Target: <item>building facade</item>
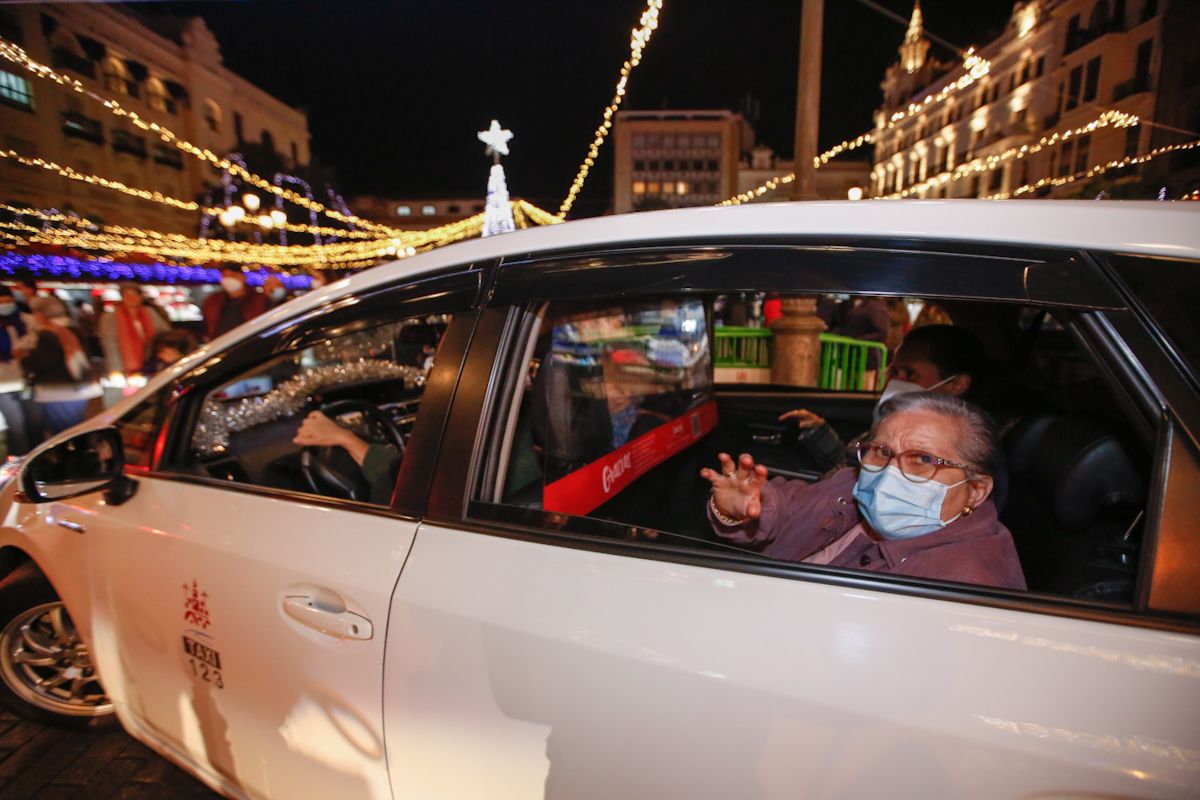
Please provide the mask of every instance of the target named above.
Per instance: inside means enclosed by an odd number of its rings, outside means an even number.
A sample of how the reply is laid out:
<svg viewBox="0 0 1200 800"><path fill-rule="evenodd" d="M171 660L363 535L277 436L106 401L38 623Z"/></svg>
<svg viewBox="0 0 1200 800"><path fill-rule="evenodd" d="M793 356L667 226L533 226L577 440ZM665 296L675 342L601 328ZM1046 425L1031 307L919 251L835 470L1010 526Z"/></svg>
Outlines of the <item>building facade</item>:
<svg viewBox="0 0 1200 800"><path fill-rule="evenodd" d="M199 146L223 155L250 146L275 153L290 169L310 162L308 117L224 67L218 42L200 18L183 19L143 15L122 6L75 3L65 4L11 5L0 9L0 36L20 46L34 59L72 77L97 94L115 100L148 121L157 123ZM52 81L39 79L12 62L0 61L0 146L24 156L36 156L89 175L96 175L180 199L199 201L220 178L218 171L107 111L101 104ZM0 200L15 206L72 211L95 221L195 235L201 216L0 158Z"/></svg>
<svg viewBox="0 0 1200 800"><path fill-rule="evenodd" d="M350 201L350 208L355 215L374 222L412 230L425 230L461 220L484 211L485 201L482 196L462 198L392 198L369 195L358 195Z"/></svg>
<svg viewBox="0 0 1200 800"><path fill-rule="evenodd" d="M741 115L727 110L703 111L623 111L617 113L613 132L614 146L614 213L625 213L631 211L715 204L736 193L738 171L744 142L752 142L752 134Z"/></svg>
<svg viewBox="0 0 1200 800"><path fill-rule="evenodd" d="M969 61L942 62L931 57L918 1L896 63L889 68L882 83L883 105L876 113L869 195L920 197L1005 197L1021 190L1017 196L1077 197L1088 182L1083 175L1094 166L1146 152L1162 138L1151 124L1102 126L1081 131L1107 111L1121 111L1151 123L1162 109L1175 105L1176 96L1165 94L1162 80L1164 28L1172 14L1193 19L1200 5L1193 0L1027 0L1016 3L1004 35L980 48L976 55L990 63L986 73L969 82ZM1076 132L1019 159L1012 152L1035 148L1043 138L1067 131ZM1122 170L1117 181L1137 181L1149 166ZM1180 67L1178 81L1196 83L1195 71Z"/></svg>

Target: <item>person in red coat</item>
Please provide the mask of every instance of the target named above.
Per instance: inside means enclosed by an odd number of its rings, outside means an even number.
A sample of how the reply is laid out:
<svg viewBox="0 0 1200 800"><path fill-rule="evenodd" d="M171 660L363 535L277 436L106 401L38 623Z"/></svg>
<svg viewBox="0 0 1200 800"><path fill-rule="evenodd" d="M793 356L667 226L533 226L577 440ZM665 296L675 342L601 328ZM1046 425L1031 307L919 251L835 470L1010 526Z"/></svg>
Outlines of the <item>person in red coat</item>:
<svg viewBox="0 0 1200 800"><path fill-rule="evenodd" d="M248 288L245 275L237 265L225 264L221 271L221 289L211 294L205 299L202 309L206 338L210 341L261 314L267 310L264 296Z"/></svg>

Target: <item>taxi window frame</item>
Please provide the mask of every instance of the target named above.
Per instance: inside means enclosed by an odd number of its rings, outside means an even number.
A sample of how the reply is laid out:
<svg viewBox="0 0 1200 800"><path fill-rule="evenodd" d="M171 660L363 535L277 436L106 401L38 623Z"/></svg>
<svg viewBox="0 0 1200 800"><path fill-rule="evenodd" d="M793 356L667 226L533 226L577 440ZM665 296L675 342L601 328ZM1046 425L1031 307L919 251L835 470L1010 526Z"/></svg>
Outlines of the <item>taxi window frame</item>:
<svg viewBox="0 0 1200 800"><path fill-rule="evenodd" d="M198 364L165 388L169 398L154 465L139 475L379 515L418 519L423 513L436 449L471 335L477 322L485 279L496 263L492 259L396 280L357 295L348 292L249 336ZM204 476L182 465L189 456L192 435L206 394L239 375L321 339L354 333L386 322L385 314L397 320L437 313L451 314L452 318L422 397L422 412L418 415L393 491L392 503L384 506ZM358 326L356 320L374 320Z"/></svg>
<svg viewBox="0 0 1200 800"><path fill-rule="evenodd" d="M501 376L514 372L500 341L514 338L522 316L547 300L572 297L619 297L684 290L699 293L757 290L761 288L688 270L689 266L714 262L714 243L704 243L691 248L673 244L651 251L650 260L673 265L653 275L638 275L634 283L610 273L635 274L621 267L646 266L647 247L550 254L544 257L528 254L501 262L488 305L481 311L491 331L486 348L472 348L463 370L482 390L458 395L437 465L440 477L451 459L463 466L450 470L461 480L442 483L437 498L431 496L428 520L482 533L572 547L814 581L1051 614L1157 628L1192 630L1200 628L1200 620L1163 618L1139 602L1129 606L929 580L776 562L765 564L751 552L740 556L647 541L645 532L631 526L586 517L589 532L571 529L577 518L550 526L539 509L535 515L506 506L482 499L480 479L488 473L484 448L497 443L496 405L510 399ZM968 274L966 280L950 280L941 292L891 279L885 291L828 275L824 283L774 287L781 292L851 291L858 294L1014 302L1081 312L1084 316L1125 311L1124 301L1085 252L1002 246L998 257L985 245L905 242L904 255L925 255ZM808 252L837 252L835 271L853 261L854 248L843 240L827 246L807 241ZM988 259L1005 274L981 287L968 271L977 258ZM772 245L755 239L750 246L721 242L716 258L729 258L724 253L772 250ZM863 257L876 266L884 255L877 240L867 240ZM533 281L538 263L559 264ZM1089 287L1086 292L1073 292L1073 284ZM1042 269L1045 279L1033 276Z"/></svg>

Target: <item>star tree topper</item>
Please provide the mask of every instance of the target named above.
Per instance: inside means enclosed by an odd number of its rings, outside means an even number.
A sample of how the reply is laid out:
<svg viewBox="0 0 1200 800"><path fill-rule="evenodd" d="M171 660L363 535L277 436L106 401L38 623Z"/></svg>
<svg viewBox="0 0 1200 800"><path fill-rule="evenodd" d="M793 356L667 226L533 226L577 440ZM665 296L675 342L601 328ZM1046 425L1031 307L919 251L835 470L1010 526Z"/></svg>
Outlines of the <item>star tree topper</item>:
<svg viewBox="0 0 1200 800"><path fill-rule="evenodd" d="M513 137L513 133L509 130L501 128L497 120L493 119L488 130L477 132L478 139L487 145L486 154L494 156L494 163L499 163L499 156L509 154L508 143Z"/></svg>
<svg viewBox="0 0 1200 800"><path fill-rule="evenodd" d="M490 128L477 134L479 140L487 145L486 153L493 157L493 164L490 170L481 236L485 237L516 230L503 167L500 163L500 156L509 154L508 143L513 136L512 132L501 128L497 120L492 120Z"/></svg>

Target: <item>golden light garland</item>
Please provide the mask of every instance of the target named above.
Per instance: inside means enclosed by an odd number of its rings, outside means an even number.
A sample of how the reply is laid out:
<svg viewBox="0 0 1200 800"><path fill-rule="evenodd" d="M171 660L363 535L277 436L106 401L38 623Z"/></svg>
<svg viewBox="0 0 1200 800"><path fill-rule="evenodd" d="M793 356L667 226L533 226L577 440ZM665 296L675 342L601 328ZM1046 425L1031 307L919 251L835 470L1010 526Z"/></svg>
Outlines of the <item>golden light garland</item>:
<svg viewBox="0 0 1200 800"><path fill-rule="evenodd" d="M1004 166L1007 162L1032 156L1047 147L1052 147L1070 140L1074 137L1090 133L1098 129L1110 126L1121 128L1132 127L1139 124L1139 117L1116 110L1105 112L1089 123L1043 137L1034 144L1010 148L1001 153L969 161L898 191L880 196L874 199L903 199L936 186L991 172Z"/></svg>
<svg viewBox="0 0 1200 800"><path fill-rule="evenodd" d="M239 177L244 182L315 212L323 213L332 218L383 234L394 235L398 229L366 220L331 209L292 190L281 187L231 161L181 138L171 130L156 123L146 121L135 112L124 108L118 101L104 97L88 89L80 82L32 59L20 46L0 37L0 57L19 65L41 78L53 81L88 97L101 104L116 116L125 117L137 127L157 135L163 141L200 160L208 162L222 170Z"/></svg>
<svg viewBox="0 0 1200 800"><path fill-rule="evenodd" d="M1068 176L1041 179L1035 183L1024 185L1008 192L1003 192L985 196L983 199L1004 200L1030 193L1046 186L1061 186L1081 179L1095 177L1111 170L1145 163L1157 157L1168 153L1200 147L1200 139L1182 143L1159 147L1142 154L1097 164Z"/></svg>
<svg viewBox="0 0 1200 800"><path fill-rule="evenodd" d="M927 96L921 103L910 103L906 108L891 115L884 129L890 129L908 117L920 112L956 93L967 88L990 72L990 62L977 55L973 47L966 50L963 63L964 75L935 94ZM796 173L792 172L771 178L754 188L733 196L716 204L720 206L737 205L751 200L795 180ZM845 140L812 159L814 168L819 169L838 155L875 142L874 132L868 131L852 139Z"/></svg>
<svg viewBox="0 0 1200 800"><path fill-rule="evenodd" d="M136 253L157 258L194 263L221 261L275 266L300 265L321 268L350 269L374 263L386 258L401 258L478 235L482 232L484 214L480 213L459 221L424 231L408 231L406 236L315 245L278 245L195 238L184 235L117 225L100 225L85 218L0 203L0 209L19 216L28 216L82 230L55 228L40 229L21 222L0 223L0 229L23 232L25 236L10 234L4 237L22 244L43 244L110 253ZM553 214L523 200L513 200L512 206L522 228L537 218L553 219Z"/></svg>
<svg viewBox="0 0 1200 800"><path fill-rule="evenodd" d="M890 129L900 122L909 117L927 110L931 106L944 100L948 97L967 88L990 72L990 62L975 53L975 48L971 47L965 52L963 63L964 75L949 84L935 94L926 96L924 100L918 103L911 103L904 109L894 112L889 118L884 129Z"/></svg>
<svg viewBox="0 0 1200 800"><path fill-rule="evenodd" d="M9 149L0 149L0 157L14 160L24 165L58 173L62 177L114 190L125 194L176 208L185 211L196 211L201 207L198 203L168 196L156 191L130 187L123 183L92 174L81 173L74 169L37 157L26 156Z"/></svg>
<svg viewBox="0 0 1200 800"><path fill-rule="evenodd" d="M640 17L639 26L632 31L630 41L630 57L623 63L613 98L603 112L603 121L596 130L594 138L564 201L561 205L557 215L560 220L569 212L582 188L584 183L613 124L613 117L623 101L629 76L634 68L639 64L645 48L658 25L659 15L663 5L663 0L648 0L646 9Z"/></svg>

